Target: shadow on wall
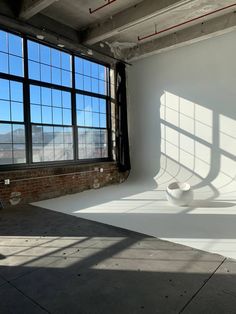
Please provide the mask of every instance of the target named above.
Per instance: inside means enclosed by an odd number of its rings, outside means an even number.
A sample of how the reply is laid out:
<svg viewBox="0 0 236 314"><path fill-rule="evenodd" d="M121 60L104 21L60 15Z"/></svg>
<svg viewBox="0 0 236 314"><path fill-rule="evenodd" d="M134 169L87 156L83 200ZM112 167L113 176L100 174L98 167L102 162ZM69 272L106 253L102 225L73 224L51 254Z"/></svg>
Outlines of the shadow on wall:
<svg viewBox="0 0 236 314"><path fill-rule="evenodd" d="M210 204L206 204L206 200L211 201L220 196L230 200L236 193L236 159L235 155L236 139L236 123L234 118L227 116L224 112L224 106L217 108L208 108L199 104L169 92L165 91L161 98L160 118L161 130L161 162L160 171L155 178L159 186L166 185L175 180L181 182L186 181L190 183L195 191L197 201L193 202L193 207L217 207L217 202ZM236 204L224 202L229 207ZM223 206L221 201L219 207Z"/></svg>

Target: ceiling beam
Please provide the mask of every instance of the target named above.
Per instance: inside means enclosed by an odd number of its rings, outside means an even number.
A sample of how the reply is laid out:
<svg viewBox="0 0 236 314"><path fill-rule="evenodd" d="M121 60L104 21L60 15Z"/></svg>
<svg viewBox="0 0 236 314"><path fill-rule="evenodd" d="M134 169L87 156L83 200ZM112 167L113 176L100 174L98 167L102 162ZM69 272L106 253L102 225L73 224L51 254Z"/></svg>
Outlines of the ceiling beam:
<svg viewBox="0 0 236 314"><path fill-rule="evenodd" d="M83 42L86 44L92 45L98 42L106 40L106 39L126 30L131 27L169 11L176 8L188 3L195 1L196 0L160 0L156 1L150 0L143 0L143 1L127 9L116 14L109 19L102 23L98 25L92 25L83 31L82 34Z"/></svg>
<svg viewBox="0 0 236 314"><path fill-rule="evenodd" d="M222 35L231 31L236 30L236 15L235 11L230 13L226 14L204 22L195 25L168 35L163 37L158 37L150 41L144 43L132 48L123 50L122 58L126 60L133 61L159 53L164 52L176 48L188 45L207 39L217 36Z"/></svg>
<svg viewBox="0 0 236 314"><path fill-rule="evenodd" d="M22 0L21 10L19 16L19 18L23 20L27 20L34 16L35 15L40 12L47 7L59 0Z"/></svg>

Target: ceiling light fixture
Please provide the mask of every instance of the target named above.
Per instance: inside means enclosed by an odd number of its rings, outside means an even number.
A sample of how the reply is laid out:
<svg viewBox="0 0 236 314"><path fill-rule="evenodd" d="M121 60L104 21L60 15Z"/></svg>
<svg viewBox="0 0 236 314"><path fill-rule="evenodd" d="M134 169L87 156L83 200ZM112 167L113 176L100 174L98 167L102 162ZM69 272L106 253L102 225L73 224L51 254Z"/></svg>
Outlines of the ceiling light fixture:
<svg viewBox="0 0 236 314"><path fill-rule="evenodd" d="M45 36L40 34L38 34L37 33L36 38L40 40L44 40Z"/></svg>
<svg viewBox="0 0 236 314"><path fill-rule="evenodd" d="M64 48L66 46L64 44L60 43L58 43L57 46L61 48Z"/></svg>

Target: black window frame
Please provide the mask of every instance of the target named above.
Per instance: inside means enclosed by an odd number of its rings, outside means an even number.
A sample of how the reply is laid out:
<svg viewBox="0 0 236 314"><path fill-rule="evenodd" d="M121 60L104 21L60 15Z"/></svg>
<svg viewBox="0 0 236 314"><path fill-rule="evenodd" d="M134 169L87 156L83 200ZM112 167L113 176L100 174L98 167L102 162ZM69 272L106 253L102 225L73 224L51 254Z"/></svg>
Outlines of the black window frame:
<svg viewBox="0 0 236 314"><path fill-rule="evenodd" d="M26 158L26 162L24 163L10 164L0 165L0 171L17 170L21 169L34 168L66 166L70 166L84 164L92 164L102 162L109 162L113 161L112 155L111 126L111 92L110 71L111 67L109 63L102 62L93 58L85 56L65 48L61 48L45 41L38 40L31 36L0 26L0 30L16 35L21 36L23 43L23 68L24 74L22 77L10 74L0 72L0 78L20 82L23 84L23 96L24 114L25 136ZM72 125L73 141L73 152L74 160L60 160L41 162L33 162L32 141L32 125L34 124L41 125L37 123L31 123L30 114L30 85L35 85L35 86L51 88L63 91L71 92ZM108 157L102 158L79 159L78 140L78 127L76 117L76 94L78 94L101 98L106 100L106 118L107 124L106 128L97 128L107 130ZM27 42L28 40L62 51L71 55L72 69L71 67L72 79L72 86L70 87L45 82L31 79L29 78L28 67L28 47ZM84 90L76 89L75 84L75 56L102 65L106 67L107 85L106 95L90 92ZM57 126L61 127L63 125L53 125L53 126ZM91 129L96 129L95 127L91 127ZM42 125L47 126L47 123ZM50 123L48 126L52 126Z"/></svg>

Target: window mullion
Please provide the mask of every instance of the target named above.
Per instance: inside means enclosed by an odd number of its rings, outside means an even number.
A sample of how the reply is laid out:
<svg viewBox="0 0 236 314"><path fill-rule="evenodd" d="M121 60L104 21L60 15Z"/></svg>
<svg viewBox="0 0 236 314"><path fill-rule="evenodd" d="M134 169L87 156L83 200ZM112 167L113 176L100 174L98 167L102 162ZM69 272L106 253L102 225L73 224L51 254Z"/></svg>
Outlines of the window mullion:
<svg viewBox="0 0 236 314"><path fill-rule="evenodd" d="M26 146L26 163L31 164L32 162L32 136L31 132L30 115L30 98L29 91L28 70L28 57L27 40L24 36L23 38L23 42L24 62L24 75L23 92L24 98L23 96L24 108L24 120L25 126Z"/></svg>

